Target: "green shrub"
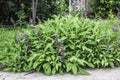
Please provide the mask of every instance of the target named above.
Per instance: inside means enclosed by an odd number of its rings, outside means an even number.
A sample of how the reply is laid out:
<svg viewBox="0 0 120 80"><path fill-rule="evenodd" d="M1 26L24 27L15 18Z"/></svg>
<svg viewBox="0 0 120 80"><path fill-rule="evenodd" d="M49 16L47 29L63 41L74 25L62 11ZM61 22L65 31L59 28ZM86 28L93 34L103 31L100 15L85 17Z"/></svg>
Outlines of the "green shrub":
<svg viewBox="0 0 120 80"><path fill-rule="evenodd" d="M0 63L1 63L6 66L5 72L6 71L11 70L16 72L23 71L28 71L35 70L33 71L43 72L48 75L54 74L58 73L63 74L66 72L70 72L74 74L75 75L79 72L83 74L90 74L84 69L87 68L91 68L112 67L119 66L120 64L120 53L119 49L120 45L118 41L119 41L119 31L120 33L118 26L113 27L110 25L115 25L116 22L111 21L110 24L98 22L92 21L88 19L84 19L76 17L70 16L60 18L59 16L54 16L54 19L51 20L47 20L44 24L40 24L36 26L36 28L31 30L27 30L23 33L19 33L16 37L16 39L8 43L8 44L5 49L4 49L0 55Z"/></svg>
<svg viewBox="0 0 120 80"><path fill-rule="evenodd" d="M0 3L1 10L0 11L1 11L0 16L0 26L1 24L4 25L14 25L15 27L17 26L21 26L27 24L29 22L29 18L33 17L32 16L32 0L26 0L28 1L20 0L19 1L7 0L8 1L1 0ZM62 15L65 14L66 10L66 5L65 0L38 0L37 16L38 19L39 17L41 21L46 20L49 18L51 18L53 15L58 14Z"/></svg>
<svg viewBox="0 0 120 80"><path fill-rule="evenodd" d="M67 7L66 6L65 0L41 0L40 2L39 0L38 9L38 14L37 14L41 20L47 20L47 19L52 17L53 15L57 14L64 15L66 11ZM43 9L43 7L44 7L44 8Z"/></svg>
<svg viewBox="0 0 120 80"><path fill-rule="evenodd" d="M0 51L4 50L5 46L6 48L6 43L8 42L12 42L10 41L14 40L15 36L14 38L15 34L16 31L14 30L9 30L4 28L0 28Z"/></svg>
<svg viewBox="0 0 120 80"><path fill-rule="evenodd" d="M28 22L27 21L26 19L30 17L31 13L31 6L30 8L31 4L30 6L31 2L30 0L25 1L23 0L16 1L10 0L6 0L8 1L1 0L0 3L1 10L0 11L1 11L0 16L0 23L1 25L5 25L10 26L8 25L20 26L24 25Z"/></svg>
<svg viewBox="0 0 120 80"><path fill-rule="evenodd" d="M99 16L100 17L106 18L109 17L109 14L113 14L116 15L118 11L119 13L120 9L120 1L118 0L91 0L93 1L89 1L91 6L92 12Z"/></svg>

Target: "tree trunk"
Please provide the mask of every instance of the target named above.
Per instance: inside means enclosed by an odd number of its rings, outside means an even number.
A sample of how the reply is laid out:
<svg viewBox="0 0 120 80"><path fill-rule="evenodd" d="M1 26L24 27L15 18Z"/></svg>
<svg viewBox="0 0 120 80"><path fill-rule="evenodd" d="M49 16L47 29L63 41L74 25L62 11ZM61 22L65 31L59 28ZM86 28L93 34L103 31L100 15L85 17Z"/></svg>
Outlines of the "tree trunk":
<svg viewBox="0 0 120 80"><path fill-rule="evenodd" d="M37 8L38 0L32 0L32 19L33 23L32 21L33 25L35 25L36 21L36 16Z"/></svg>
<svg viewBox="0 0 120 80"><path fill-rule="evenodd" d="M72 8L71 4L71 0L69 0L69 14L71 14Z"/></svg>
<svg viewBox="0 0 120 80"><path fill-rule="evenodd" d="M35 25L35 0L32 0L32 22L33 20L32 24Z"/></svg>
<svg viewBox="0 0 120 80"><path fill-rule="evenodd" d="M85 13L85 18L89 17L88 16L88 0L85 0L85 11L84 15Z"/></svg>

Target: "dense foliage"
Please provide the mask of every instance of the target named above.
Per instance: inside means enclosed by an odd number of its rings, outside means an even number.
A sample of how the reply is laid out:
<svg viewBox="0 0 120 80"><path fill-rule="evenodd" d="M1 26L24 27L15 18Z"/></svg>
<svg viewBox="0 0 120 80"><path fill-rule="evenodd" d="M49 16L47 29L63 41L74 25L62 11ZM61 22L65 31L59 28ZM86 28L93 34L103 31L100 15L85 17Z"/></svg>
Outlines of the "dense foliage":
<svg viewBox="0 0 120 80"><path fill-rule="evenodd" d="M32 0L11 0L3 1L5 0L0 0L0 24L10 25L21 26L21 25L26 24L26 22L28 23L30 17L31 19L32 15ZM45 20L55 14L62 14L60 15L64 14L64 13L66 9L66 7L65 0L38 0L37 16L39 18L41 19L39 20Z"/></svg>
<svg viewBox="0 0 120 80"><path fill-rule="evenodd" d="M17 33L16 37L15 35L12 40L6 43L6 46L3 47L5 48L1 50L0 59L0 63L1 63L6 66L5 71L11 70L16 72L25 71L34 71L43 72L48 75L54 74L60 72L58 73L62 74L66 72L70 72L74 74L75 75L79 72L83 74L90 74L84 69L87 68L91 68L112 67L119 66L120 64L120 42L119 33L120 33L118 24L116 26L117 20L114 23L113 20L108 24L106 23L102 24L98 22L92 21L88 19L84 19L76 17L71 16L63 17L55 16L55 18L51 20L47 20L44 24L40 24L36 26L36 28L25 30L24 33ZM110 25L114 25L114 27L112 26Z"/></svg>
<svg viewBox="0 0 120 80"><path fill-rule="evenodd" d="M1 24L4 25L9 25L20 26L25 24L29 22L29 18L33 17L32 16L32 0L11 0L3 1L5 0L0 0L0 26ZM42 20L40 21L47 20L49 18L51 18L54 14L58 14L62 15L67 13L68 9L68 4L69 4L68 0L38 0L37 15L37 19L35 20ZM88 4L92 5L88 7L90 7L90 13L93 13L99 16L99 17L103 17L104 18L108 17L108 14L115 14L115 16L117 12L120 11L120 1L118 0L89 0L90 3Z"/></svg>
<svg viewBox="0 0 120 80"><path fill-rule="evenodd" d="M108 14L115 14L116 15L120 10L120 0L90 0L90 3L93 14L94 13L98 16L105 18L106 18L110 15Z"/></svg>
<svg viewBox="0 0 120 80"><path fill-rule="evenodd" d="M19 0L13 0L15 1L11 0L3 1L5 0L0 0L0 24L4 24L9 25L14 24L18 26L26 23L25 19L27 18L25 17L30 17L30 12L31 6L30 8L31 4L30 6L30 0L25 0L27 1L21 0L17 1Z"/></svg>

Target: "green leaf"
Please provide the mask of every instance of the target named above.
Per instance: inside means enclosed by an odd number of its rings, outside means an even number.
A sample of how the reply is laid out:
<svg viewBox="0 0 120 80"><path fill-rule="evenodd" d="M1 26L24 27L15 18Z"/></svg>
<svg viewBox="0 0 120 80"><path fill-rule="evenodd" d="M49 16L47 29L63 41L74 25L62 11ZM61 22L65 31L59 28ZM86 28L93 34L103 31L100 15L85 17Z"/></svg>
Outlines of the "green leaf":
<svg viewBox="0 0 120 80"><path fill-rule="evenodd" d="M44 51L48 51L48 49L51 49L49 50L53 52L54 51L53 46L52 48L53 43L47 43L46 48L45 46Z"/></svg>
<svg viewBox="0 0 120 80"><path fill-rule="evenodd" d="M66 72L69 72L72 68L72 64L70 63L66 63Z"/></svg>
<svg viewBox="0 0 120 80"><path fill-rule="evenodd" d="M71 34L71 38L73 39L77 37L76 36L75 34Z"/></svg>
<svg viewBox="0 0 120 80"><path fill-rule="evenodd" d="M84 66L84 64L86 61L85 60L78 59L76 60L80 63L78 64Z"/></svg>
<svg viewBox="0 0 120 80"><path fill-rule="evenodd" d="M59 66L60 68L62 64L59 62L60 63L56 63L55 67L58 72Z"/></svg>
<svg viewBox="0 0 120 80"><path fill-rule="evenodd" d="M70 44L69 46L73 51L75 48L76 47L72 44Z"/></svg>
<svg viewBox="0 0 120 80"><path fill-rule="evenodd" d="M113 69L114 67L114 63L113 62L109 62L110 65Z"/></svg>
<svg viewBox="0 0 120 80"><path fill-rule="evenodd" d="M55 60L56 56L55 58L55 55L52 55L51 58L53 60Z"/></svg>
<svg viewBox="0 0 120 80"><path fill-rule="evenodd" d="M77 66L74 64L73 63L72 70L73 74L76 75L77 75Z"/></svg>
<svg viewBox="0 0 120 80"><path fill-rule="evenodd" d="M80 68L80 73L84 75L89 75L91 74L84 69Z"/></svg>
<svg viewBox="0 0 120 80"><path fill-rule="evenodd" d="M46 75L50 75L51 73L51 67L49 63L45 63L43 66L44 71Z"/></svg>
<svg viewBox="0 0 120 80"><path fill-rule="evenodd" d="M52 71L53 76L56 72L56 70L55 66L52 70Z"/></svg>
<svg viewBox="0 0 120 80"><path fill-rule="evenodd" d="M31 55L28 59L28 61L33 61L36 57L40 55L41 54L36 54L36 53L31 51L32 54Z"/></svg>
<svg viewBox="0 0 120 80"><path fill-rule="evenodd" d="M91 54L92 50L92 49L85 47L87 46L82 46L83 51L85 51L85 50L90 52Z"/></svg>
<svg viewBox="0 0 120 80"><path fill-rule="evenodd" d="M63 41L67 39L67 37L63 37L59 40L62 41Z"/></svg>
<svg viewBox="0 0 120 80"><path fill-rule="evenodd" d="M59 27L60 31L66 36L67 36L67 33L64 28Z"/></svg>
<svg viewBox="0 0 120 80"><path fill-rule="evenodd" d="M61 67L59 70L59 72L62 76L64 73Z"/></svg>
<svg viewBox="0 0 120 80"><path fill-rule="evenodd" d="M94 68L95 66L91 63L87 63L87 64L90 68Z"/></svg>
<svg viewBox="0 0 120 80"><path fill-rule="evenodd" d="M104 60L103 59L101 63L102 65L103 67L106 61Z"/></svg>
<svg viewBox="0 0 120 80"><path fill-rule="evenodd" d="M71 62L77 61L77 57L76 56L72 56L70 59L70 63Z"/></svg>
<svg viewBox="0 0 120 80"><path fill-rule="evenodd" d="M33 67L34 69L41 63L37 61L33 63ZM31 64L32 64L32 63L31 62Z"/></svg>
<svg viewBox="0 0 120 80"><path fill-rule="evenodd" d="M19 70L16 68L12 68L13 72L17 72Z"/></svg>
<svg viewBox="0 0 120 80"><path fill-rule="evenodd" d="M4 72L12 70L12 68L8 68L10 67L6 68L2 71L6 71Z"/></svg>
<svg viewBox="0 0 120 80"><path fill-rule="evenodd" d="M87 40L89 41L85 42L86 44L95 45L97 44L96 41Z"/></svg>

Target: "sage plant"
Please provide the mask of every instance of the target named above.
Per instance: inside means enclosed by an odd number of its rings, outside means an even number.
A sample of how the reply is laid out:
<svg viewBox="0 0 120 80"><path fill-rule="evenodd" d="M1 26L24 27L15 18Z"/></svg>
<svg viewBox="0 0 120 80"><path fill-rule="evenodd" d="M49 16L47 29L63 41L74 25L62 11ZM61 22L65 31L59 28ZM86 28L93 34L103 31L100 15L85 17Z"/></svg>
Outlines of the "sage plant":
<svg viewBox="0 0 120 80"><path fill-rule="evenodd" d="M24 35L24 40L27 41L28 41L29 37L26 32L25 34L24 32L23 37Z"/></svg>
<svg viewBox="0 0 120 80"><path fill-rule="evenodd" d="M57 35L55 35L55 40L56 52L61 54L58 56L60 57L60 61L63 62L65 62L64 49L64 44L60 42L59 41L59 36Z"/></svg>
<svg viewBox="0 0 120 80"><path fill-rule="evenodd" d="M21 38L21 34L17 34L17 40L18 44L20 44Z"/></svg>

